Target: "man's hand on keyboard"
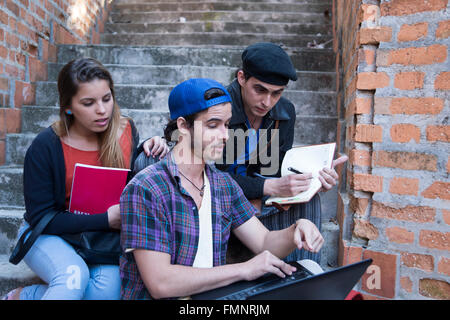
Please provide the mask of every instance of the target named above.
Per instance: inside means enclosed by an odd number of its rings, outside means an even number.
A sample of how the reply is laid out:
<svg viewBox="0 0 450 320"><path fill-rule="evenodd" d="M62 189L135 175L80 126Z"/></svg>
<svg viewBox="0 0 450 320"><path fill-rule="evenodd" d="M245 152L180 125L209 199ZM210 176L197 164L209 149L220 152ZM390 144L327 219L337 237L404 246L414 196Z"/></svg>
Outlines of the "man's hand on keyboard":
<svg viewBox="0 0 450 320"><path fill-rule="evenodd" d="M286 263L266 250L259 254L253 258L243 263L244 269L243 267L244 279L248 281L254 280L268 273L272 273L277 275L283 278L287 275L292 275L292 273L296 271L296 268Z"/></svg>
<svg viewBox="0 0 450 320"><path fill-rule="evenodd" d="M310 221L306 219L300 219L296 221L296 226L294 234L294 243L297 245L298 249L304 249L311 252L316 253L320 250L324 242L324 239L317 227Z"/></svg>

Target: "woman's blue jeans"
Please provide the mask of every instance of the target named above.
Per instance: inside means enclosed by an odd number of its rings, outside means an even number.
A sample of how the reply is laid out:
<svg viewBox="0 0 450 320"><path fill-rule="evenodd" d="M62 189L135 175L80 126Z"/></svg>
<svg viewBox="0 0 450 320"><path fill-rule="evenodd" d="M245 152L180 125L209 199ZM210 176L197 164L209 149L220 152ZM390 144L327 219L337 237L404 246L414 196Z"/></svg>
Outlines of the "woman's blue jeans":
<svg viewBox="0 0 450 320"><path fill-rule="evenodd" d="M115 265L87 265L85 262L67 242L58 236L52 235L40 235L24 258L25 263L47 284L42 284L34 285L23 288L20 295L20 300L116 300L120 299L120 288L121 282L119 272L119 266ZM19 231L19 238L28 227L28 224L24 222Z"/></svg>

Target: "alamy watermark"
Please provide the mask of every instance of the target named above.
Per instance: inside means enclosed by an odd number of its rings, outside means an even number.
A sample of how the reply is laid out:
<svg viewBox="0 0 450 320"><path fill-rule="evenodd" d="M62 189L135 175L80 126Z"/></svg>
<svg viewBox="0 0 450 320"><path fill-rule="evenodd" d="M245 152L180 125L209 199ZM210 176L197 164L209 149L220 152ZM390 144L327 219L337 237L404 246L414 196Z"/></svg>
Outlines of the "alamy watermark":
<svg viewBox="0 0 450 320"><path fill-rule="evenodd" d="M197 155L202 154L202 158L208 162L212 160L217 164L234 165L232 164L242 165L246 163L251 164L261 164L261 175L274 175L278 172L280 164L280 148L279 129L259 129L257 133L256 130L252 129L245 130L241 129L228 129L227 140L225 144L216 137L212 137L211 141L204 145L202 140L191 137L192 140L191 145L193 149L193 153ZM185 164L201 164L200 158L188 158L181 149L178 155ZM193 129L196 137L203 137L204 129L201 121L194 121ZM172 133L171 141L177 141L179 136L179 130L174 130ZM216 159L213 150L216 148L222 148L223 153ZM249 151L246 157L246 143L248 146L247 151Z"/></svg>

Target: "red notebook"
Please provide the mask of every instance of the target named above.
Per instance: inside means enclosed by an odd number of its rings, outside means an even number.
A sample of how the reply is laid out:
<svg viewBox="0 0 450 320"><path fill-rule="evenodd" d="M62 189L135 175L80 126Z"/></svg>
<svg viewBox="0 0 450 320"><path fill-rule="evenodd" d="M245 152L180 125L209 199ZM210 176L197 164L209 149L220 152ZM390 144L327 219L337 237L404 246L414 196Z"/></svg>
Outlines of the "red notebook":
<svg viewBox="0 0 450 320"><path fill-rule="evenodd" d="M108 208L119 203L121 194L125 186L129 169L114 168L106 167L94 166L76 163L74 171L69 208L69 212L86 215L97 214L106 212Z"/></svg>

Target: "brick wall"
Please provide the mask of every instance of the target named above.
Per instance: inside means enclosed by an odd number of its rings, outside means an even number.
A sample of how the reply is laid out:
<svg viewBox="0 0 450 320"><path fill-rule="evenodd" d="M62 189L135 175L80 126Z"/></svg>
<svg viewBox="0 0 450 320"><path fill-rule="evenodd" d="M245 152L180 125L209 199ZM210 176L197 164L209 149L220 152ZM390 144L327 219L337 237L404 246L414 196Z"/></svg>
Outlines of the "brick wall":
<svg viewBox="0 0 450 320"><path fill-rule="evenodd" d="M339 260L341 266L370 256L375 262L362 279L360 289L369 299L450 299L450 156L449 96L450 84L449 46L450 26L448 0L333 0L335 47L340 78L338 86L339 138L339 150L350 156L340 187L338 206L338 220L341 226Z"/></svg>
<svg viewBox="0 0 450 320"><path fill-rule="evenodd" d="M80 44L99 43L100 35L107 17L110 0L1 0L0 5L0 165L5 163L5 137L7 133L15 133L20 132L20 109L22 105L33 105L35 97L35 90L33 82L47 79L47 62L56 62L56 44Z"/></svg>

